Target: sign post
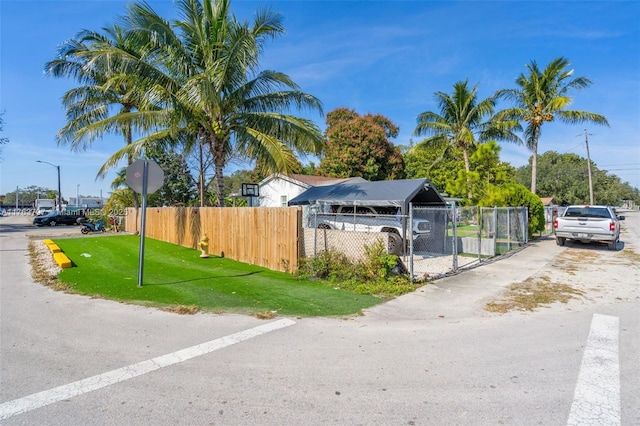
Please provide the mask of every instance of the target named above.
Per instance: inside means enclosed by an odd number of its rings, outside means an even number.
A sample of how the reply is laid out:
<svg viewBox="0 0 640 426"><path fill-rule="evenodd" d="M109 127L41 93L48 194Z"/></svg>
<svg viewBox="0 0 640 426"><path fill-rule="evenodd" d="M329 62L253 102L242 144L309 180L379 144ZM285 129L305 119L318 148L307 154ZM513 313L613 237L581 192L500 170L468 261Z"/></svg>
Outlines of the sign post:
<svg viewBox="0 0 640 426"><path fill-rule="evenodd" d="M150 160L143 159L139 159L127 167L126 176L126 183L137 193L142 194L142 210L140 234L139 268L138 271L138 287L142 287L143 283L144 257L144 252L145 238L147 194L153 193L162 187L164 179L164 173L157 163Z"/></svg>

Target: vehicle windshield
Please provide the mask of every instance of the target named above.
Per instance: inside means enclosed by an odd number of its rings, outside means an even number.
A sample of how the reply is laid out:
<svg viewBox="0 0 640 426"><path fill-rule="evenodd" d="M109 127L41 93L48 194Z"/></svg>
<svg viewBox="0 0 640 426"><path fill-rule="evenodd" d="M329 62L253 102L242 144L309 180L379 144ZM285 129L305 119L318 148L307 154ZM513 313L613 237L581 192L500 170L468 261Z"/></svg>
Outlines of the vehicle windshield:
<svg viewBox="0 0 640 426"><path fill-rule="evenodd" d="M575 217L598 218L611 218L608 208L585 207L577 208L573 208L569 208L565 214L565 217Z"/></svg>

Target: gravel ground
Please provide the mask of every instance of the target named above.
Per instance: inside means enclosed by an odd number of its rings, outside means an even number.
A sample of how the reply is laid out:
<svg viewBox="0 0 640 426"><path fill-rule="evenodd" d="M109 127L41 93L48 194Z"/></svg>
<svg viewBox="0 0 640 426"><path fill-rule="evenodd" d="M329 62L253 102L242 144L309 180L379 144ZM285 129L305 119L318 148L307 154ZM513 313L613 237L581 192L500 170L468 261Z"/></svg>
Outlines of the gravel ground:
<svg viewBox="0 0 640 426"><path fill-rule="evenodd" d="M32 264L38 271L40 273L53 277L57 277L58 273L62 271L62 270L53 259L53 257L47 246L43 243L43 239L38 239L30 242L34 255L32 258Z"/></svg>

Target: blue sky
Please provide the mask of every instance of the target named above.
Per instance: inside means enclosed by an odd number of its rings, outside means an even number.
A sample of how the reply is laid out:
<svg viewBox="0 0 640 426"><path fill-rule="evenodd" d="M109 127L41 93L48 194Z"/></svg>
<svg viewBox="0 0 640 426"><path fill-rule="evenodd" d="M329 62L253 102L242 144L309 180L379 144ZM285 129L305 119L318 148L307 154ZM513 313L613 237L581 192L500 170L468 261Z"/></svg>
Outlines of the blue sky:
<svg viewBox="0 0 640 426"><path fill-rule="evenodd" d="M471 84L478 84L479 98L489 97L498 89L515 87L514 81L532 59L542 67L559 55L569 59L576 75L593 80L591 88L573 93L573 109L605 114L612 126L544 124L538 153L550 150L586 156L584 130L589 133L590 156L600 169L608 170L640 189L640 1L563 2L451 1L236 1L231 3L237 17L250 19L260 6L269 6L283 15L287 34L266 44L262 67L288 73L305 91L321 99L325 113L341 106L361 112L385 115L401 128L394 144L409 145L419 112L438 111L433 97L436 91L451 93L454 82L468 79ZM114 22L125 11L126 1L0 1L0 110L5 111L3 136L11 140L4 146L0 168L0 194L33 185L56 189L56 168L35 162L39 159L61 167L62 197L108 195L114 172L101 181L94 178L99 167L124 142L116 135L95 143L91 149L77 154L55 143L55 134L65 123L60 98L74 82L43 76L43 65L55 57L57 46L83 29L97 30ZM502 143L501 158L516 167L526 164L530 154L524 147ZM151 5L167 19L177 18L172 1L150 1ZM326 128L323 117L313 116L322 129ZM233 164L225 172L233 172Z"/></svg>

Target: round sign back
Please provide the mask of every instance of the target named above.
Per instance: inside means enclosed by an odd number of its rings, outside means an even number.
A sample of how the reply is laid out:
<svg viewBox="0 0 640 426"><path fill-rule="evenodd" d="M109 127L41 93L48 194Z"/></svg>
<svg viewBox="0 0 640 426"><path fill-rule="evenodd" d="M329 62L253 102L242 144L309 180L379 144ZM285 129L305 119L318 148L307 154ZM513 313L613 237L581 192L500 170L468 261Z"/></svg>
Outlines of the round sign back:
<svg viewBox="0 0 640 426"><path fill-rule="evenodd" d="M143 193L143 186L144 164L147 163L147 194L153 193L162 187L164 179L164 173L158 164L151 160L145 159L139 159L127 167L126 174L126 182L128 186L132 188L136 193Z"/></svg>

